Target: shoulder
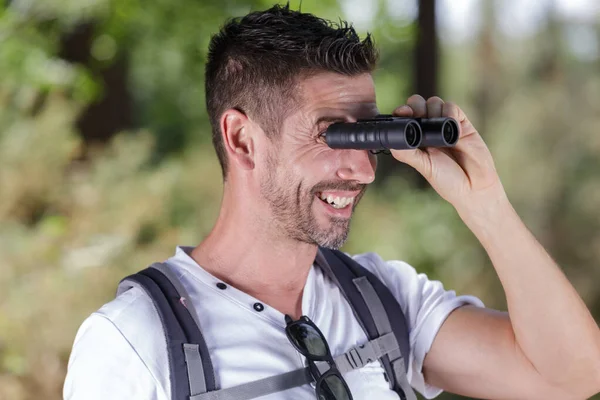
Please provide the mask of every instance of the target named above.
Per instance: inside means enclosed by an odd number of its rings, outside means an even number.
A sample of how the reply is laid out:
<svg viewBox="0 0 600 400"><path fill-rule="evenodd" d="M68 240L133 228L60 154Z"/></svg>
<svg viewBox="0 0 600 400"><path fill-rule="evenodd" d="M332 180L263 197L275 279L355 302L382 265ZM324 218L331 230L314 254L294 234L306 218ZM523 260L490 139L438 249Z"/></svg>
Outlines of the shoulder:
<svg viewBox="0 0 600 400"><path fill-rule="evenodd" d="M483 306L480 300L472 296L458 296L454 290L447 290L439 280L430 279L426 274L420 273L407 262L399 260L384 260L379 254L371 252L349 256L383 282L392 292L401 305L411 327L414 328L433 314L446 314L458 306L468 304ZM445 318L439 315L437 319Z"/></svg>
<svg viewBox="0 0 600 400"><path fill-rule="evenodd" d="M402 260L394 260L386 261L378 254L374 252L368 252L354 255L345 253L355 261L386 283L390 281L391 284L394 280L404 278L403 281L407 281L421 278L426 281L427 277L425 274L418 274L414 267Z"/></svg>
<svg viewBox="0 0 600 400"><path fill-rule="evenodd" d="M121 332L126 337L133 337L146 328L155 328L161 326L161 322L159 317L155 310L153 302L141 288L137 287L132 287L101 307L93 316L102 317L107 320L112 322Z"/></svg>
<svg viewBox="0 0 600 400"><path fill-rule="evenodd" d="M414 267L405 261L399 260L384 260L379 254L372 252L368 252L349 256L367 270L373 274L390 289L400 304L407 318L410 318L414 311L415 307L419 307L424 296L432 293L439 292L444 290L442 283L438 281L429 279L427 275L423 273L418 273Z"/></svg>
<svg viewBox="0 0 600 400"><path fill-rule="evenodd" d="M411 353L409 357L409 378L413 387L430 398L440 393L439 389L426 384L422 370L424 359L430 348L440 328L452 311L459 307L466 305L474 305L483 308L483 303L477 298L473 296L459 296L452 290L446 290L441 281L430 279L426 274L417 272L415 268L406 262L399 260L385 260L378 254L371 252L348 256L372 273L388 287L403 310L409 331Z"/></svg>
<svg viewBox="0 0 600 400"><path fill-rule="evenodd" d="M139 288L132 288L105 305L86 319L78 330L70 357L64 391L64 399L96 399L104 398L119 399L123 398L166 399L169 392L166 345L160 319L156 313L151 299Z"/></svg>

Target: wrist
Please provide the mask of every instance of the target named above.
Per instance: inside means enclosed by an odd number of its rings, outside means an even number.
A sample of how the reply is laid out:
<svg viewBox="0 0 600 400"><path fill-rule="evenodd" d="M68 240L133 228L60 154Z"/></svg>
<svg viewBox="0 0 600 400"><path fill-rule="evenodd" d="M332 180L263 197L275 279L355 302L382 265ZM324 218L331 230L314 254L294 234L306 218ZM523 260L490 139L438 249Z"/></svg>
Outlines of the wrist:
<svg viewBox="0 0 600 400"><path fill-rule="evenodd" d="M460 217L470 230L480 239L491 235L504 227L516 218L518 219L518 215L512 206L504 190L500 186L500 190L494 190L487 194L474 197L469 201L464 203L459 207L455 207Z"/></svg>

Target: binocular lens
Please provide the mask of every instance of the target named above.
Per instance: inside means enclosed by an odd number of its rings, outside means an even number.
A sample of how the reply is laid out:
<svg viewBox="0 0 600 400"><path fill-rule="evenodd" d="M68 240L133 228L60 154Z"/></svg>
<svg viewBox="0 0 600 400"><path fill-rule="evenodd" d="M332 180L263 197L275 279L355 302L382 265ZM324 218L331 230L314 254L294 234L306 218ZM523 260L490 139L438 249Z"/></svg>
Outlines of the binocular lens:
<svg viewBox="0 0 600 400"><path fill-rule="evenodd" d="M417 146L421 140L420 134L414 124L413 125L412 123L407 126L406 131L406 140L409 146L412 148Z"/></svg>
<svg viewBox="0 0 600 400"><path fill-rule="evenodd" d="M447 120L443 128L443 136L446 143L450 144L454 144L458 139L458 128L453 121L449 120Z"/></svg>

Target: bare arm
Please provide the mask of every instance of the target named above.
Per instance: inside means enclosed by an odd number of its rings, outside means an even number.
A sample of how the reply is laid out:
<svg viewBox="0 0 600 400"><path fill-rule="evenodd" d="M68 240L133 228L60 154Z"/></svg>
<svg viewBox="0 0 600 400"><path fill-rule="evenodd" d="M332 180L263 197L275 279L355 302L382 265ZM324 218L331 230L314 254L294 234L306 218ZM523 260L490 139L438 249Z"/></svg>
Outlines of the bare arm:
<svg viewBox="0 0 600 400"><path fill-rule="evenodd" d="M427 381L450 391L480 398L502 399L585 399L600 391L600 331L580 297L556 264L521 221L508 200L499 178L490 152L480 135L460 108L437 97L426 100L416 95L409 98L406 105L395 109L394 115L408 117L452 117L460 124L460 138L455 147L392 151L395 158L416 168L443 198L452 204L487 252L501 281L507 298L509 314L465 307L454 311L441 328L423 365Z"/></svg>
<svg viewBox="0 0 600 400"><path fill-rule="evenodd" d="M506 294L509 314L466 307L455 311L442 327L424 363L425 376L429 382L450 391L478 398L517 399L585 399L600 391L600 331L582 300L556 264L524 225L508 202L503 200L493 206L487 205L461 213L463 219L485 248L498 274Z"/></svg>

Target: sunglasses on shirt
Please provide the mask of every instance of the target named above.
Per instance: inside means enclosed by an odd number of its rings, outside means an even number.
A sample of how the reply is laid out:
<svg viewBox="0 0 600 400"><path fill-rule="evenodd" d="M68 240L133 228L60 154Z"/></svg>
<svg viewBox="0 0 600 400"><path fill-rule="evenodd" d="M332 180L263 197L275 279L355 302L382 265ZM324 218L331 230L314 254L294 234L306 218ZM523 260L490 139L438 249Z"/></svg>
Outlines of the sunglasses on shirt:
<svg viewBox="0 0 600 400"><path fill-rule="evenodd" d="M286 327L286 334L289 340L296 349L299 352L307 359L308 367L312 377L315 381L316 396L318 400L353 400L351 393L347 384L336 366L325 338L321 331L318 328L307 316L303 316L298 320L294 321L291 316L285 315ZM327 362L330 368L322 374L316 364L317 361Z"/></svg>

